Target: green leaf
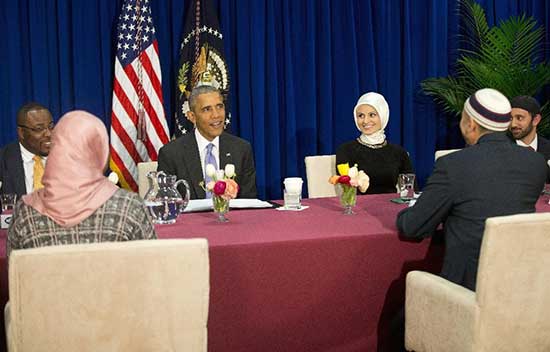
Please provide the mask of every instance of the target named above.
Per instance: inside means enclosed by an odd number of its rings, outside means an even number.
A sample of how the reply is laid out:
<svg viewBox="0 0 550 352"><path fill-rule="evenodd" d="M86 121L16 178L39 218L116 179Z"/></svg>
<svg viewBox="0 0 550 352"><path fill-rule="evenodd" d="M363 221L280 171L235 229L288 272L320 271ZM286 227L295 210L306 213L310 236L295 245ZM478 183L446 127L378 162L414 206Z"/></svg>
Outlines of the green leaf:
<svg viewBox="0 0 550 352"><path fill-rule="evenodd" d="M435 102L441 105L445 111L458 116L463 108L464 101L476 91L483 88L493 88L500 91L509 98L519 95L527 95L534 96L550 83L550 66L544 62L540 62L538 56L541 52L541 44L544 38L544 29L538 25L535 19L524 15L511 17L490 28L487 23L485 12L479 4L471 0L459 0L459 10L462 16L463 39L466 49L460 50L460 56L456 64L456 76L452 76L426 79L421 83L422 91L433 98ZM540 128L550 130L550 124L544 116L550 117L550 107L546 103L543 118L544 123Z"/></svg>
<svg viewBox="0 0 550 352"><path fill-rule="evenodd" d="M539 133L547 137L550 136L550 101L548 101L542 106L541 111L542 118L541 121L537 127L537 133Z"/></svg>
<svg viewBox="0 0 550 352"><path fill-rule="evenodd" d="M459 11L462 16L463 23L461 27L465 33L464 37L467 42L467 44L473 48L473 53L477 53L485 43L487 33L489 32L489 28L483 8L476 2L469 0L459 1Z"/></svg>

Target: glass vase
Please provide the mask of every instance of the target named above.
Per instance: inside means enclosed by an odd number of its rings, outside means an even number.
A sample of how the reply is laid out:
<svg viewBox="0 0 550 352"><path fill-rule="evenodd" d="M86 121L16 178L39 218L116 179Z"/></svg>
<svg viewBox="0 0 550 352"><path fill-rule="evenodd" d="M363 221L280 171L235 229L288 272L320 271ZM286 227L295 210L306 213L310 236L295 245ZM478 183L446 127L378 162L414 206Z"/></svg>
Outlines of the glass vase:
<svg viewBox="0 0 550 352"><path fill-rule="evenodd" d="M222 197L223 196L218 196L214 195L212 198L213 202L213 208L218 217L217 220L219 222L227 222L228 220L225 215L226 215L229 210L229 200Z"/></svg>
<svg viewBox="0 0 550 352"><path fill-rule="evenodd" d="M344 184L340 184L340 189L339 196L340 202L343 207L343 213L346 215L350 215L355 214L353 211L353 207L356 203L357 188L349 185Z"/></svg>

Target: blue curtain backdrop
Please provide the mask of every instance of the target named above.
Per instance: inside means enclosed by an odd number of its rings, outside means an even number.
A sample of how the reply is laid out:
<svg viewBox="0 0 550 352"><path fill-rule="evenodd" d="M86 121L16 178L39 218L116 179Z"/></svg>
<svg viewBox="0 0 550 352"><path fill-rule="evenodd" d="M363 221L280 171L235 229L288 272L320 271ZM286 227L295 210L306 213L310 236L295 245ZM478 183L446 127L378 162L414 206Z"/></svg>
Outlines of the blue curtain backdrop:
<svg viewBox="0 0 550 352"><path fill-rule="evenodd" d="M218 2L220 22L225 38L225 49L231 72L232 92L233 133L250 141L254 147L260 197L268 199L281 198L282 179L287 176L305 176L304 157L308 155L332 154L340 143L358 136L351 111L361 93L373 90L382 93L390 104L390 119L386 132L390 141L404 146L409 151L422 185L432 169L434 150L462 146L456 120L447 118L419 89L419 82L428 77L446 75L452 70L459 44L457 0L263 0L224 0ZM35 100L49 107L56 121L64 113L73 109L85 109L99 116L110 127L115 28L121 0L0 0L0 75L0 146L16 139L15 118L18 108L27 101ZM160 49L165 107L170 125L173 124L173 90L180 38L188 0L150 0ZM510 16L524 12L535 17L547 30L550 23L550 5L544 0L481 0L491 24ZM550 57L547 45L543 50L546 58Z"/></svg>

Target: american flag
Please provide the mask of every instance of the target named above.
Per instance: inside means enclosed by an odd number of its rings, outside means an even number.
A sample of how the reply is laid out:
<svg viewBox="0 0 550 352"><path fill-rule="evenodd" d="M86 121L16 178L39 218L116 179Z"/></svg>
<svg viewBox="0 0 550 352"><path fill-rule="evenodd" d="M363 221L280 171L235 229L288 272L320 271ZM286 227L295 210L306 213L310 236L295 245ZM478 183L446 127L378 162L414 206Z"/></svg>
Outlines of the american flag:
<svg viewBox="0 0 550 352"><path fill-rule="evenodd" d="M223 35L220 29L215 1L211 0L194 0L189 2L187 9L183 35L180 50L180 59L176 78L175 127L175 137L193 130L194 126L187 118L189 107L188 99L192 89L199 85L211 85L218 89L226 101L227 116L225 123L226 127L231 121L227 99L229 94L230 85L228 65L224 57Z"/></svg>
<svg viewBox="0 0 550 352"><path fill-rule="evenodd" d="M150 9L149 0L125 0L119 18L117 29L117 53L115 63L111 123L111 157L110 166L112 170L118 174L122 187L138 191L137 164L143 161L153 161L157 160L159 148L169 141L169 131L163 107L161 76L161 71L156 37Z"/></svg>

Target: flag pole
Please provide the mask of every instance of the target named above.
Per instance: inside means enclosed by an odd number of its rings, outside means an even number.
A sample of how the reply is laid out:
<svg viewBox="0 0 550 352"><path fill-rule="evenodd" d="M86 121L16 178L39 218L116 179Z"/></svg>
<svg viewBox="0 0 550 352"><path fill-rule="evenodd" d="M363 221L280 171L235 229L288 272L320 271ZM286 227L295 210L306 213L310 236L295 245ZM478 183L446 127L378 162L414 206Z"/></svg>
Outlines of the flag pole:
<svg viewBox="0 0 550 352"><path fill-rule="evenodd" d="M138 56L137 65L138 83L137 87L138 103L138 109L137 132L137 138L143 142L147 141L147 135L145 119L145 112L143 108L143 68L141 54ZM136 0L136 7L137 25L136 40L139 52L142 52L143 48L142 33L143 15L142 17L141 11L140 0ZM147 159L142 161L148 161Z"/></svg>
<svg viewBox="0 0 550 352"><path fill-rule="evenodd" d="M199 58L200 52L200 17L201 7L200 0L196 0L195 15L195 55L194 59L195 61Z"/></svg>

